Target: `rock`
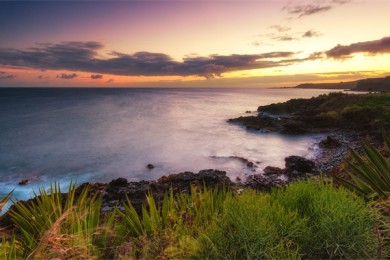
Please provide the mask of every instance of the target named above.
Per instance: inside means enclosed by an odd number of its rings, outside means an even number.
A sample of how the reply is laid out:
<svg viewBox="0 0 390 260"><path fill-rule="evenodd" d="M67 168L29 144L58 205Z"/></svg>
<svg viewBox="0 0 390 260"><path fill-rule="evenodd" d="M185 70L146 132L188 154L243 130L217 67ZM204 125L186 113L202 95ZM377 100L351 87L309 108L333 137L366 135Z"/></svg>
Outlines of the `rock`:
<svg viewBox="0 0 390 260"><path fill-rule="evenodd" d="M128 185L128 180L124 178L118 178L113 180L109 183L109 185L110 187L115 186L124 186Z"/></svg>
<svg viewBox="0 0 390 260"><path fill-rule="evenodd" d="M210 188L226 186L230 186L232 184L230 180L226 175L227 172L209 169L211 170L203 170L198 173L186 172L164 176L156 181L149 181L129 182L125 179L121 178L114 180L109 183L103 198L103 204L112 205L112 201L125 201L127 196L138 213L142 211L142 206L147 204L146 199L146 194L152 194L155 198L157 202L161 200L166 192L167 192L172 188L173 193L189 193L192 185L196 185L199 189L203 189L204 185Z"/></svg>
<svg viewBox="0 0 390 260"><path fill-rule="evenodd" d="M248 114L252 112L249 110L248 110L244 113L248 113Z"/></svg>
<svg viewBox="0 0 390 260"><path fill-rule="evenodd" d="M241 178L237 176L236 179L236 181L241 182Z"/></svg>
<svg viewBox="0 0 390 260"><path fill-rule="evenodd" d="M148 168L150 170L155 168L156 167L152 164L147 164L146 168L147 166L147 170Z"/></svg>
<svg viewBox="0 0 390 260"><path fill-rule="evenodd" d="M244 184L245 184L246 187L250 187L250 188L262 191L269 191L273 188L278 187L282 187L286 185L286 181L285 183L282 179L272 178L258 174L255 174L248 177Z"/></svg>
<svg viewBox="0 0 390 260"><path fill-rule="evenodd" d="M337 148L341 147L341 143L336 139L331 137L332 136L326 136L328 137L324 140L320 141L319 146L319 147L328 149Z"/></svg>
<svg viewBox="0 0 390 260"><path fill-rule="evenodd" d="M21 185L25 185L29 184L29 180L28 179L24 179L22 180L17 184Z"/></svg>
<svg viewBox="0 0 390 260"><path fill-rule="evenodd" d="M284 171L280 168L278 167L268 166L263 169L263 174L266 175L279 175L283 174Z"/></svg>
<svg viewBox="0 0 390 260"><path fill-rule="evenodd" d="M279 130L279 126L280 127L278 123L276 123L276 119L269 116L262 114L260 114L256 116L238 117L240 118L229 119L228 122L235 123L239 123L243 125L248 129L258 130L271 131L275 131Z"/></svg>
<svg viewBox="0 0 390 260"><path fill-rule="evenodd" d="M294 176L295 177L299 175L304 175L308 173L313 173L316 171L315 166L315 162L311 160L309 160L303 157L297 156L290 156L285 158L285 164L286 168L285 170L288 176L290 177Z"/></svg>

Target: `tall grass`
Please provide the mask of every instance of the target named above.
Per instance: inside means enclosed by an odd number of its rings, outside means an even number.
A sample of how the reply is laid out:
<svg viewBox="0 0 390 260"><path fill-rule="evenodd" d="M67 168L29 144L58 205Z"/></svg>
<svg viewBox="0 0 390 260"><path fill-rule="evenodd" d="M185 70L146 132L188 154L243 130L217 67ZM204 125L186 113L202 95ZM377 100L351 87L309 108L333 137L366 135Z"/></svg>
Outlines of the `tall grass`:
<svg viewBox="0 0 390 260"><path fill-rule="evenodd" d="M354 150L349 151L354 161L345 161L349 170L349 175L353 181L346 180L334 175L334 178L343 185L349 189L363 196L368 200L370 200L377 213L376 223L374 229L377 234L379 243L378 254L390 256L390 160L382 155L376 148L371 145L363 145L365 156L360 156ZM390 152L390 140L389 136L383 133L385 148Z"/></svg>
<svg viewBox="0 0 390 260"><path fill-rule="evenodd" d="M190 194L175 194L171 191L160 200L148 193L147 204L140 213L136 211L128 198L124 203L124 212L116 208L110 213L101 218L101 197L88 197L88 186L77 197L73 182L65 197L57 184L52 185L48 193L41 188L35 201L28 204L16 203L16 209L11 212L12 218L21 235L1 242L0 255L4 259L27 258L47 259L51 258L66 259L70 258L87 259L153 259L157 258L166 259L222 259L265 258L288 259L311 258L375 258L376 240L372 230L372 214L362 198L344 189L337 190L328 184L308 182L295 183L284 189L274 190L270 193L257 193L252 190L247 190L240 195L233 196L233 192L227 189L198 189L192 186Z"/></svg>
<svg viewBox="0 0 390 260"><path fill-rule="evenodd" d="M10 200L12 195L14 191L14 189L11 191L2 198L0 200L0 210L1 212L6 203Z"/></svg>
<svg viewBox="0 0 390 260"><path fill-rule="evenodd" d="M183 258L191 255L193 250L197 250L197 242L195 238L199 232L205 229L214 218L216 218L223 208L224 200L231 195L225 188L219 189L207 189L205 186L202 191L193 186L191 190L190 194L179 194L175 197L172 190L164 196L160 207L151 194L147 196L148 207L143 207L141 216L137 213L128 198L124 206L124 212L118 211L118 213L121 217L121 223L118 228L118 232L129 239L121 242L130 247L130 250L120 250L123 257L152 258L159 256L166 256Z"/></svg>
<svg viewBox="0 0 390 260"><path fill-rule="evenodd" d="M98 236L102 234L98 229L100 222L101 197L88 197L89 190L88 186L82 190L76 200L76 184L71 182L67 195L62 194L60 187L56 182L50 188L48 193L43 187L36 196L35 200L28 204L19 203L15 203L15 209L10 212L11 217L22 237L20 241L23 249L21 256L25 257L46 258L70 258L75 257L84 258L88 258L92 256L98 256L98 251L95 245Z"/></svg>
<svg viewBox="0 0 390 260"><path fill-rule="evenodd" d="M284 190L280 189L274 191L269 194L257 194L252 191L246 192L241 196L226 201L221 218L217 221L200 237L202 246L197 255L198 258L239 259L268 258L338 258L342 257L349 258L370 258L375 256L376 242L372 230L372 222L370 210L361 198L343 189L337 190L329 185L306 182L293 184Z"/></svg>

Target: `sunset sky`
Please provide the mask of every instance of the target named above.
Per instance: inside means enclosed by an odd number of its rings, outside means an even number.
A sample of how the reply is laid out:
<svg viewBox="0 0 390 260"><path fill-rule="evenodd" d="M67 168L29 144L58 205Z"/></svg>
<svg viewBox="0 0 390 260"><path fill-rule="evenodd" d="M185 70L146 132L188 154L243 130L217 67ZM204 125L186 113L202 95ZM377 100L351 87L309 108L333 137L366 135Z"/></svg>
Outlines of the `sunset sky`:
<svg viewBox="0 0 390 260"><path fill-rule="evenodd" d="M292 86L305 82L335 82L390 75L390 0L258 0L246 1L240 0L148 1L127 1L0 1L0 87L267 87Z"/></svg>

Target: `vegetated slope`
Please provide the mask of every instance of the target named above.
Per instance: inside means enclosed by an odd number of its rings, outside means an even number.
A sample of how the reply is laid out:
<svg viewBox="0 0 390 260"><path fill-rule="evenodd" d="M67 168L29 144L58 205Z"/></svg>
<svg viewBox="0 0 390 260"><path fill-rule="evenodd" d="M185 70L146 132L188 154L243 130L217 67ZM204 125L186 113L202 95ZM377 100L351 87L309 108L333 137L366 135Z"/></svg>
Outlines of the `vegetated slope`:
<svg viewBox="0 0 390 260"><path fill-rule="evenodd" d="M229 122L237 122L242 124L248 128L258 130L277 131L296 134L332 128L343 129L348 129L360 131L377 132L383 128L390 129L390 93L374 94L358 94L331 93L326 95L322 95L308 99L292 99L286 102L260 106L258 109L259 114L255 116L241 117L229 120Z"/></svg>

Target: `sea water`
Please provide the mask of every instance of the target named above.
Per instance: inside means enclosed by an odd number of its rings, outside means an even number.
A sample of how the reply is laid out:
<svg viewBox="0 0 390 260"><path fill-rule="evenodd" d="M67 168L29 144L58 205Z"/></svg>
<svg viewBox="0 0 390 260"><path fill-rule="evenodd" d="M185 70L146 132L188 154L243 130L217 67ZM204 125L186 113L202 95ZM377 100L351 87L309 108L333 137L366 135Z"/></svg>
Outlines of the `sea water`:
<svg viewBox="0 0 390 260"><path fill-rule="evenodd" d="M132 181L157 179L161 176L186 171L198 172L203 169L218 169L226 171L228 176L233 180L237 177L243 178L254 172L241 161L230 157L242 157L257 164L256 172L261 172L267 165L283 167L285 157L291 155L310 157L314 154L313 148L322 136L316 135L307 135L293 136L246 130L243 126L227 123L228 119L251 114L255 115L258 106L278 102L282 102L292 98L310 97L329 92L329 90L283 89L0 89L0 198L15 187L14 199L27 199L33 195L32 190L43 186L47 188L52 181L60 182L64 187L72 180L80 184L84 182L106 182L121 176ZM21 179L30 179L30 184L23 186L17 185ZM150 170L145 166L152 163L156 168Z"/></svg>

